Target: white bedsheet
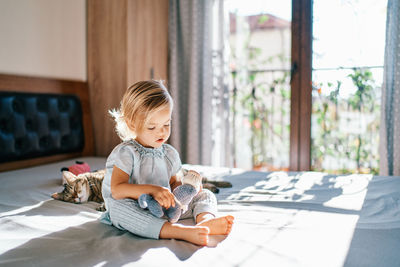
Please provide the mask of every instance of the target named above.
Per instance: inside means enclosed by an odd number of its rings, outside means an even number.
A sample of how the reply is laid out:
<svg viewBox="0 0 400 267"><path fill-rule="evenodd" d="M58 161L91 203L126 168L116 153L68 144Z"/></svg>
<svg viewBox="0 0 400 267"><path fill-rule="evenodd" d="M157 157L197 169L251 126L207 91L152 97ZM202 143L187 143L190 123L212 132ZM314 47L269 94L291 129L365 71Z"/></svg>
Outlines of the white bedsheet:
<svg viewBox="0 0 400 267"><path fill-rule="evenodd" d="M0 265L19 266L119 266L127 265L148 266L316 266L400 266L400 178L362 175L335 176L312 172L300 173L288 173L280 172L268 173L190 166L208 176L231 181L234 187L222 190L218 195L220 215L231 214L236 217L233 229L229 237L213 236L209 247L199 247L180 240L155 240L145 239L98 222L99 213L94 209L99 204L92 202L79 205L52 200L50 194L61 190L60 168L75 163L71 160L37 167L0 173ZM103 168L105 158L81 158L95 169Z"/></svg>

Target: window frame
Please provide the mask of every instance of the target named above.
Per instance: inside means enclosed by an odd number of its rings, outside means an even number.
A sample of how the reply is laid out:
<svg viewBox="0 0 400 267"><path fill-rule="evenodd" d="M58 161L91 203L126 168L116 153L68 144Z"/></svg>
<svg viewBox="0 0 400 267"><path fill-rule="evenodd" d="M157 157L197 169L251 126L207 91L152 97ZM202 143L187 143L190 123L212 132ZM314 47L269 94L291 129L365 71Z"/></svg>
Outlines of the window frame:
<svg viewBox="0 0 400 267"><path fill-rule="evenodd" d="M311 169L311 124L312 102L312 0L292 0L292 22L291 60L291 79L290 83L291 89L290 135L290 143L289 170L294 171L307 171Z"/></svg>

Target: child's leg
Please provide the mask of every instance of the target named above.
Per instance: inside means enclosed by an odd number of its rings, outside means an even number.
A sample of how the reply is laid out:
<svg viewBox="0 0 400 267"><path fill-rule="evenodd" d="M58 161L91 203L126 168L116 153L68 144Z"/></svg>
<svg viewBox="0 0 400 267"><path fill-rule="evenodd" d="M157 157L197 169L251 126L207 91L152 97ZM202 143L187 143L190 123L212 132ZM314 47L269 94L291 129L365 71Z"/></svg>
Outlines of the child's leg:
<svg viewBox="0 0 400 267"><path fill-rule="evenodd" d="M214 215L207 212L203 212L205 213L201 213L196 216L196 225L199 226L204 226L209 228L210 230L210 235L228 235L231 231L234 219L234 217L230 215L225 216L221 217L215 217Z"/></svg>
<svg viewBox="0 0 400 267"><path fill-rule="evenodd" d="M139 205L137 201L130 199L124 199L118 200L110 199L108 202L108 207L110 215L110 218L114 226L122 230L126 230L132 233L140 236L149 238L158 239L160 234L161 229L166 221L165 219L158 218L154 216L147 210L142 209Z"/></svg>
<svg viewBox="0 0 400 267"><path fill-rule="evenodd" d="M188 212L187 212L181 217L186 218L190 215L195 218L196 226L204 226L208 227L210 231L209 234L214 235L226 235L230 233L233 223L234 217L230 215L225 216L221 217L216 217L217 211L217 201L215 195L210 191L204 188L199 194L195 196L189 206Z"/></svg>
<svg viewBox="0 0 400 267"><path fill-rule="evenodd" d="M185 240L197 245L200 245L204 246L208 244L208 240L209 230L207 227L201 226L187 226L179 224L173 224L167 221L163 226L160 233L160 238L167 239L171 238Z"/></svg>
<svg viewBox="0 0 400 267"><path fill-rule="evenodd" d="M108 207L110 214L110 218L114 226L122 230L126 230L134 234L144 237L156 239L161 238L170 239L168 238L181 239L199 245L207 245L209 229L204 226L185 226L177 224L172 224L165 220L154 216L147 211L141 208L140 207L137 201L129 199L125 199L121 200L108 200Z"/></svg>

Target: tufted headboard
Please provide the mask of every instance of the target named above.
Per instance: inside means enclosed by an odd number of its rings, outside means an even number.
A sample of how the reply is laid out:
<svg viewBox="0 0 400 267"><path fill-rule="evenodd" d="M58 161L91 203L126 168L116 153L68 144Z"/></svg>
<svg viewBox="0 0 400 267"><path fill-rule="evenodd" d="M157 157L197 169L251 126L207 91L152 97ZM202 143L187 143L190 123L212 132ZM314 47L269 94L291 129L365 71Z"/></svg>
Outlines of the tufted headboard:
<svg viewBox="0 0 400 267"><path fill-rule="evenodd" d="M90 112L89 94L86 82L72 81L0 74L0 171L21 168L60 160L80 156L89 156L94 154L93 133Z"/></svg>

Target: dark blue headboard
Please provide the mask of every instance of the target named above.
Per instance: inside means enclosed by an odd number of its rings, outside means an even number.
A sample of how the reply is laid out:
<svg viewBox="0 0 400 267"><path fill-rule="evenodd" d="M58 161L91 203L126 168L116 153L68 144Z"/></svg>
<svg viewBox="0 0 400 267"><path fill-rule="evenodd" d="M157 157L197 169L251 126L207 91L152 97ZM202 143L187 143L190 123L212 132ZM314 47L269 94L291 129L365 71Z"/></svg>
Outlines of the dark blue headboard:
<svg viewBox="0 0 400 267"><path fill-rule="evenodd" d="M5 162L32 158L64 153L79 152L83 150L84 144L84 134L82 118L82 110L80 101L78 97L73 95L42 94L7 92L0 92L0 163Z"/></svg>
<svg viewBox="0 0 400 267"><path fill-rule="evenodd" d="M84 156L94 156L94 144L88 85L86 81L77 81L37 77L0 74L0 171L16 169Z"/></svg>

